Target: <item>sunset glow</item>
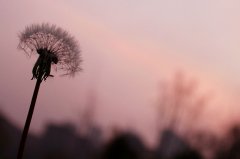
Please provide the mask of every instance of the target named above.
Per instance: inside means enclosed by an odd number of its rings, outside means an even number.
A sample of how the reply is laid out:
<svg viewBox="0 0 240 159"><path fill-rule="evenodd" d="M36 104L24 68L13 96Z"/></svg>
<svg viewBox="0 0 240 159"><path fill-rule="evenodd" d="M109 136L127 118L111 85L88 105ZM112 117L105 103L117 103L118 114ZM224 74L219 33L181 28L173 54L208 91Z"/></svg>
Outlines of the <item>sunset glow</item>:
<svg viewBox="0 0 240 159"><path fill-rule="evenodd" d="M78 124L82 112L87 107L89 92L94 92L97 100L94 112L94 121L109 131L116 125L123 129L134 129L144 136L150 144L154 142L157 116L156 105L160 91L159 85L164 81L170 81L178 71L183 72L187 79L198 81L198 94L206 94L212 97L202 116L200 127L220 130L220 126L226 126L231 120L237 120L237 115L240 111L238 100L240 93L240 67L239 63L240 57L240 2L235 0L205 0L197 1L185 0L180 2L176 0L160 1L154 0L146 1L140 0L122 1L118 0L114 1L107 0L101 1L94 0L84 1L71 0L67 1L51 1L47 0L35 1L28 0L18 1L0 1L1 16L0 43L1 52L0 65L0 81L0 110L22 128L27 112L30 98L35 81L31 81L31 69L36 58L29 59L16 49L18 43L17 34L29 24L47 22L58 25L73 34L78 41L81 49L83 62L82 66L83 70L73 78L59 78L56 72L54 78L49 78L47 82L43 82L36 108L36 114L33 119L33 125L30 131L41 133L45 123L49 121L61 122L67 120ZM11 95L13 100L8 100Z"/></svg>

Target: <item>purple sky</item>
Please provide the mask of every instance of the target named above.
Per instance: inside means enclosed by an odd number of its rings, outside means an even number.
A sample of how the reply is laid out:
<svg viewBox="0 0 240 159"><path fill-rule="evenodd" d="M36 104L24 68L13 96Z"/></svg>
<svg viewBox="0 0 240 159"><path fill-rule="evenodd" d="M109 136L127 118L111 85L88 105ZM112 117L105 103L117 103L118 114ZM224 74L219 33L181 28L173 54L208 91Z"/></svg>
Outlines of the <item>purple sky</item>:
<svg viewBox="0 0 240 159"><path fill-rule="evenodd" d="M0 109L22 128L27 113L35 82L31 80L31 69L37 57L28 58L22 51L17 50L18 40L17 34L26 26L35 23L49 22L57 25L65 29L75 36L81 46L83 62L83 71L73 78L69 78L56 76L42 83L31 127L31 131L37 132L41 131L45 121L54 121L59 122L67 120L77 122L91 92L95 93L97 101L95 121L105 128L110 128L115 124L123 128L134 128L149 139L153 139L155 128L156 104L160 81L171 78L177 70L183 70L188 77L197 79L201 88L199 92L213 92L214 100L207 109L203 121L204 125L212 125L222 121L231 116L236 116L240 112L238 107L240 71L239 59L240 45L240 2L236 0L206 0L198 1L184 0L180 2L176 0L161 1L157 0L143 1L145 0L113 1L108 0L100 1L95 0L83 1L74 0L66 1L50 1L46 0L36 1L25 0L19 1L13 1L1 0L0 5L1 14L0 45L1 51L0 66Z"/></svg>

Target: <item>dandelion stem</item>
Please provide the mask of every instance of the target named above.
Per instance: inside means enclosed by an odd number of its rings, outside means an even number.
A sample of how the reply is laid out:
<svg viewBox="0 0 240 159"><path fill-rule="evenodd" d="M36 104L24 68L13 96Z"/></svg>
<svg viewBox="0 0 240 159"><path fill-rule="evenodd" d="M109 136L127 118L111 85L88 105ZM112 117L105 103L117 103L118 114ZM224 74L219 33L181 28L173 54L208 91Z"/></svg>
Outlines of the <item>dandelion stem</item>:
<svg viewBox="0 0 240 159"><path fill-rule="evenodd" d="M18 152L17 159L22 159L24 149L28 133L32 117L34 110L35 105L37 98L41 82L42 82L41 76L40 75L37 79L35 87L32 98L30 106L26 120L25 124L21 138L21 139Z"/></svg>
<svg viewBox="0 0 240 159"><path fill-rule="evenodd" d="M32 70L33 75L32 79L37 79L30 106L29 110L21 138L17 156L17 159L22 159L24 149L31 121L41 82L51 76L51 65L54 64L58 68L64 71L66 75L72 75L81 70L79 66L81 61L79 54L80 54L80 50L76 40L70 35L65 31L58 27L54 25L49 25L48 23L44 23L41 25L34 24L28 27L20 34L19 39L20 39L19 48L23 50L30 55L34 53L38 53L39 55L38 59L35 64Z"/></svg>

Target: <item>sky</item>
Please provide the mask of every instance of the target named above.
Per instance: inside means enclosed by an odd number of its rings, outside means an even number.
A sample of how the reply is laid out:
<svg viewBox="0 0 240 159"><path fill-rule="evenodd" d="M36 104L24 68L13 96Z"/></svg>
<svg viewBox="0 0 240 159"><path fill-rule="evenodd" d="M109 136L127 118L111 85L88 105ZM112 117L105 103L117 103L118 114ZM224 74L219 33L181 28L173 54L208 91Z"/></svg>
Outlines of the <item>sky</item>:
<svg viewBox="0 0 240 159"><path fill-rule="evenodd" d="M31 70L37 57L33 56L30 58L17 48L19 40L18 35L26 26L36 23L48 22L63 28L76 38L80 45L83 71L77 74L74 78L60 77L58 72L54 72L55 77L42 83L30 130L36 133L41 132L46 122L56 122L73 121L79 125L82 113L85 109L92 94L96 99L96 104L94 112L94 121L106 129L110 129L116 125L124 129L134 129L144 136L149 142L154 140L156 125L156 104L159 94L161 81L170 81L177 71L182 71L187 78L197 80L199 84L199 92L212 95L213 99L205 110L205 113L201 120L202 125L208 128L226 124L231 120L236 120L240 110L238 103L240 88L240 67L239 63L240 41L240 2L236 0L203 0L199 1L185 0L151 0L147 1L141 0L117 0L113 1L109 0L98 1L94 0L85 1L81 0L51 0L39 0L33 1L29 0L15 1L0 0L1 15L0 44L1 51L0 66L0 109L14 122L22 128L26 117L35 82L31 78Z"/></svg>

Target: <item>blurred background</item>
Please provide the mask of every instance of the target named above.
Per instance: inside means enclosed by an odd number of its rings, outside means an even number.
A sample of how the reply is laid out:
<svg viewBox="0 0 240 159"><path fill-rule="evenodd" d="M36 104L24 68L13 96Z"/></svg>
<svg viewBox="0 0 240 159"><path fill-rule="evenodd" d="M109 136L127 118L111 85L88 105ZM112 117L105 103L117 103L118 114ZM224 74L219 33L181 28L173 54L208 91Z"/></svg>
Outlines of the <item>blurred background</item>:
<svg viewBox="0 0 240 159"><path fill-rule="evenodd" d="M38 56L28 57L24 52L17 49L19 40L18 35L25 27L34 23L49 22L65 29L78 40L81 50L83 72L79 73L73 78L59 76L61 72L51 72L55 76L42 83L32 121L25 151L25 158L46 159L66 159L125 158L179 159L183 158L224 159L240 159L240 120L239 116L240 78L239 52L240 32L240 2L236 0L205 0L199 1L181 0L157 0L131 0L127 1L119 0L112 1L108 0L99 1L95 0L84 1L80 0L36 1L25 0L19 1L10 1L0 0L1 15L0 44L1 51L0 66L0 158L9 159L15 158L21 134L27 114L35 82L32 78L31 70Z"/></svg>

